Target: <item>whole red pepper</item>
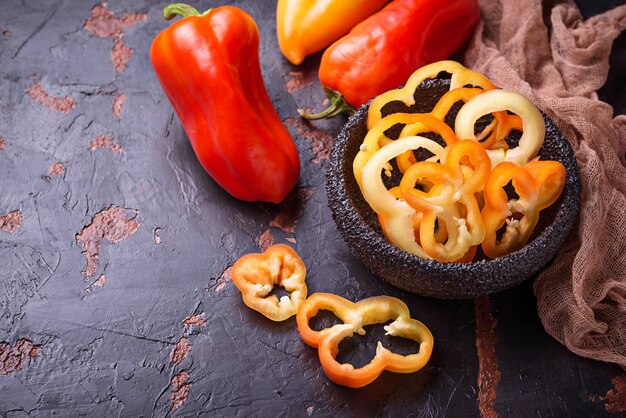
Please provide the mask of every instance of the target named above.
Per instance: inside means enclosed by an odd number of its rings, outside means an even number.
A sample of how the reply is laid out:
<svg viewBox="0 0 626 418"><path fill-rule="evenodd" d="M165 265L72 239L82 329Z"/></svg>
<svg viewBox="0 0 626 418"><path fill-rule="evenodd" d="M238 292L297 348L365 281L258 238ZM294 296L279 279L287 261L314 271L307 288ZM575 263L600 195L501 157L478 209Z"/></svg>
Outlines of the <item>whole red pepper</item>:
<svg viewBox="0 0 626 418"><path fill-rule="evenodd" d="M303 115L310 118L331 117L350 109L349 105L357 108L366 103L372 98L384 92L402 85L415 70L427 64L447 58L463 45L473 32L479 18L478 0L394 0L380 11L355 26L351 32L331 45L323 54L319 69L319 80L327 88L332 105L326 111L316 115Z"/></svg>
<svg viewBox="0 0 626 418"><path fill-rule="evenodd" d="M252 17L241 9L230 6L221 6L201 14L189 5L173 4L164 9L164 16L169 19L178 14L185 17L162 31L152 43L150 54L151 61L162 87L180 119L200 163L216 182L234 197L247 201L262 201L278 203L294 188L298 180L300 168L299 156L293 140L275 110L263 84L259 60L259 30Z"/></svg>

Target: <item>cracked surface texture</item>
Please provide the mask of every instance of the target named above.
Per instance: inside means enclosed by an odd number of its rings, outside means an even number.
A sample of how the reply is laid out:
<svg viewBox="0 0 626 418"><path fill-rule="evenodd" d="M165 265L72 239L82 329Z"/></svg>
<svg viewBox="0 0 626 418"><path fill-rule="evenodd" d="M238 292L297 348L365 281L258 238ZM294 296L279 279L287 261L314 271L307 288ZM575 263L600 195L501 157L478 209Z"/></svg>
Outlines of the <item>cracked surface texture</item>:
<svg viewBox="0 0 626 418"><path fill-rule="evenodd" d="M371 274L348 250L331 217L324 183L329 152L345 118L305 124L298 119L297 108L322 109L323 93L317 79L318 53L296 68L280 56L275 36L275 2L247 0L234 2L255 17L261 33L260 53L264 79L270 96L295 139L303 167L297 190L281 205L251 204L234 200L210 179L201 167L150 66L148 56L151 40L169 24L162 16L165 0L112 0L107 3L83 0L3 0L0 34L0 417L93 416L351 416L479 416L480 368L475 334L488 330L501 376L493 388L493 411L500 415L602 416L623 409L623 370L576 357L545 334L537 317L531 283L491 296L493 322L477 322L474 301L439 301L401 291ZM431 362L415 375L384 373L376 382L358 391L331 384L322 372L316 350L302 344L293 319L277 324L246 308L229 277L229 267L241 256L272 243L289 243L306 262L308 292L331 292L353 300L385 294L404 299L414 316L429 326L436 340ZM366 363L376 347L376 332L348 340L340 350L356 350L353 357ZM221 0L196 3L205 9L227 3Z"/></svg>

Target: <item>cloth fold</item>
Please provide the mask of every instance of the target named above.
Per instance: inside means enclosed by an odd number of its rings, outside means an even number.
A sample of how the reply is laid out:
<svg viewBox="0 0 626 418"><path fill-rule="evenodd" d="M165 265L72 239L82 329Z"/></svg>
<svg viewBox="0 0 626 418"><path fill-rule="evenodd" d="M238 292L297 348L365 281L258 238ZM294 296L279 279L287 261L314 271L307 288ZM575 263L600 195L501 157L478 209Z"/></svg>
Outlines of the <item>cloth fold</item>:
<svg viewBox="0 0 626 418"><path fill-rule="evenodd" d="M480 0L481 21L465 55L465 65L484 74L500 87L522 92L551 117L574 148L580 169L583 194L579 225L551 265L539 275L534 284L540 318L547 332L574 353L586 357L617 364L626 370L626 115L614 117L612 106L598 100L597 92L605 83L609 68L609 57L613 42L626 27L626 4L584 21L574 2L543 2L539 0Z"/></svg>

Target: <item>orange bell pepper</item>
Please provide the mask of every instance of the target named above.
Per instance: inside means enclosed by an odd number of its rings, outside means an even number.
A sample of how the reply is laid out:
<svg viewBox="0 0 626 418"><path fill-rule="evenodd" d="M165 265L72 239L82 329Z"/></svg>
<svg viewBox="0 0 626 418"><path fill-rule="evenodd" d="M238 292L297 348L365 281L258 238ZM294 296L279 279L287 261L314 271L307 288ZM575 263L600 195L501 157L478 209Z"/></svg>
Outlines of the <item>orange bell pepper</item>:
<svg viewBox="0 0 626 418"><path fill-rule="evenodd" d="M411 318L409 309L401 300L387 296L380 296L368 298L355 303L333 294L323 293L314 293L299 308L296 318L299 333L306 344L318 348L318 354L323 370L330 380L337 384L354 388L362 387L372 382L385 370L400 373L413 373L424 367L430 358L435 342L430 331L423 323ZM365 326L373 324L384 323L391 320L393 321L384 327L388 335L410 339L420 344L419 352L405 356L394 353L378 342L376 354L370 363L360 368L355 368L349 363L342 364L336 361L340 342L356 333L365 335ZM335 314L343 323L318 331L311 329L308 321L317 315L320 310L327 310Z"/></svg>

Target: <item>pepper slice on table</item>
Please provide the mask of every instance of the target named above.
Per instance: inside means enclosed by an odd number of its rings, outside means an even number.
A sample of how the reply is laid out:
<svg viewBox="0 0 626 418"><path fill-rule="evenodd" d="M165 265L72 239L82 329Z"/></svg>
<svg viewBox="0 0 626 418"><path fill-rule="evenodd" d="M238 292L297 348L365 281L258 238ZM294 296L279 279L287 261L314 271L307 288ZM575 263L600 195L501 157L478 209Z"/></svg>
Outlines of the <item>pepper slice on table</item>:
<svg viewBox="0 0 626 418"><path fill-rule="evenodd" d="M401 300L387 296L380 296L368 298L355 303L336 295L325 293L314 293L299 308L296 319L299 333L306 344L318 348L318 353L323 370L330 380L340 385L356 388L364 386L372 382L385 370L398 373L413 373L424 367L430 358L434 344L434 339L429 329L421 322L411 318L409 309ZM388 335L410 339L420 344L419 352L405 356L394 353L378 342L375 356L369 364L360 368L355 368L349 363L342 364L336 361L340 342L356 333L362 335L366 333L364 327L373 324L384 323L390 320L394 321L384 327ZM309 320L317 315L320 310L329 310L344 322L317 332L309 327Z"/></svg>
<svg viewBox="0 0 626 418"><path fill-rule="evenodd" d="M488 257L493 258L504 256L523 247L528 240L539 219L540 211L550 206L558 199L565 185L566 171L563 165L556 161L544 161L534 160L522 167L510 162L504 162L495 167L487 179L484 189L485 205L482 211L486 234L482 246L483 251ZM505 188L511 182L518 197L511 199L507 196ZM500 238L498 238L498 231L506 227Z"/></svg>
<svg viewBox="0 0 626 418"><path fill-rule="evenodd" d="M264 86L259 61L259 30L252 17L241 9L230 6L217 7L201 14L189 5L173 4L163 10L167 19L179 14L185 17L160 33L152 43L150 58L161 85L182 123L198 159L204 168L218 184L234 197L247 201L281 202L297 183L300 169L298 152L290 135L275 110Z"/></svg>
<svg viewBox="0 0 626 418"><path fill-rule="evenodd" d="M243 256L236 261L231 270L231 276L234 283L241 292L244 303L250 308L259 312L273 321L283 321L296 314L298 307L306 298L308 290L305 282L306 272L306 267L296 252L288 246L283 244L277 244L270 247L262 254L248 254ZM268 296L276 284L283 287L291 294L283 296L280 300L274 295Z"/></svg>
<svg viewBox="0 0 626 418"><path fill-rule="evenodd" d="M310 54L321 50L349 32L354 26L381 8L390 0L278 0L276 18L277 33L279 46L283 54L291 63L296 65L301 64L305 57Z"/></svg>
<svg viewBox="0 0 626 418"><path fill-rule="evenodd" d="M346 103L357 108L366 103L375 96L404 84L412 72L427 64L447 58L462 46L472 33L479 19L479 8L477 0L394 0L380 11L357 25L350 33L333 44L323 54L319 70L319 79L323 86L342 95L343 100L335 100L333 104L337 109ZM323 117L334 112L328 110L317 115L310 115L311 118Z"/></svg>

